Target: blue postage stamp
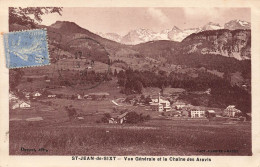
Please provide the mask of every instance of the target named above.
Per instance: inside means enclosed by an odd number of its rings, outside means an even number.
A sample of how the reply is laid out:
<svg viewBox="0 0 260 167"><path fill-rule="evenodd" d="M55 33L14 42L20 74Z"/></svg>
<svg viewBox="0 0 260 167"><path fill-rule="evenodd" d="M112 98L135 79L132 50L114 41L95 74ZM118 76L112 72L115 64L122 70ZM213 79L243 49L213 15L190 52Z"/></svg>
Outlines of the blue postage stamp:
<svg viewBox="0 0 260 167"><path fill-rule="evenodd" d="M49 63L48 43L47 42L47 31L44 29L34 29L36 30L31 30L21 31L6 33L4 35L4 41L6 60L6 64L7 68L17 68L28 67L37 66L48 65Z"/></svg>

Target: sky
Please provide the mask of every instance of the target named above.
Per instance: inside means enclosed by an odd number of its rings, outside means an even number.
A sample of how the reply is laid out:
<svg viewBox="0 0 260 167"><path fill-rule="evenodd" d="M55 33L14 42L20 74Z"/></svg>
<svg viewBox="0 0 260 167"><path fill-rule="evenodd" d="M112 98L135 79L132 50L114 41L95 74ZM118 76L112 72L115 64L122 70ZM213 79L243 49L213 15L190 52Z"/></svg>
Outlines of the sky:
<svg viewBox="0 0 260 167"><path fill-rule="evenodd" d="M222 26L227 22L231 20L238 19L250 22L251 18L250 12L250 8L142 8L138 7L132 8L121 7L115 8L110 7L108 8L92 8L86 7L78 8L63 8L62 17L57 14L49 14L42 17L43 20L41 24L47 25L51 25L57 21L69 21L74 22L80 26L94 33L98 32L107 33L116 33L122 35L126 35L129 31L141 28L149 29L156 32L159 32L166 29L172 29L175 25L181 29L194 28L205 25L209 22L219 23Z"/></svg>

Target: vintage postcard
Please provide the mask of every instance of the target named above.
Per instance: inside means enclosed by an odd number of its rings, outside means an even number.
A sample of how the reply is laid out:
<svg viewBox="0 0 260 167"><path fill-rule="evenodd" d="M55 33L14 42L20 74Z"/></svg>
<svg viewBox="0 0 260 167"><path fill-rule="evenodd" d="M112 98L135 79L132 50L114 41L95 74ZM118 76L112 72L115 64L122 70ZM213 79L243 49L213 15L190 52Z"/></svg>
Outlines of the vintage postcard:
<svg viewBox="0 0 260 167"><path fill-rule="evenodd" d="M259 39L260 4L253 1L236 3L225 1L208 5L203 1L197 3L172 1L162 3L158 1L128 2L110 1L113 3L84 3L80 1L75 4L70 2L41 3L23 2L0 1L3 5L1 13L1 47L1 115L1 156L5 157L0 166L25 166L40 163L44 166L115 165L170 166L260 166L259 157L259 103L258 75L259 65Z"/></svg>

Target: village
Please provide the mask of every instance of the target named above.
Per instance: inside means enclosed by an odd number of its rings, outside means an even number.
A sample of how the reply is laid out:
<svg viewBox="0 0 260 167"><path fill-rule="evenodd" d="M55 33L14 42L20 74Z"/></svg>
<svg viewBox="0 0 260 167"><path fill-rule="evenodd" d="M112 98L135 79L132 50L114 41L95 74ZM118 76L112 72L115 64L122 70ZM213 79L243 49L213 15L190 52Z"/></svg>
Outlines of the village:
<svg viewBox="0 0 260 167"><path fill-rule="evenodd" d="M106 118L105 120L100 121L104 123L115 124L121 124L128 123L127 118L128 113L133 112L140 111L137 113L146 113L148 119L165 119L174 121L175 120L190 121L188 120L206 121L213 120L246 121L250 120L251 115L249 113L247 117L243 116L242 111L238 110L235 105L228 105L224 110L211 108L200 106L196 106L186 103L185 102L169 96L164 96L159 93L156 96L156 94L144 96L145 95L137 96L130 96L123 98L124 97L113 99L108 92L100 92L90 93L86 94L82 93L70 95L56 94L46 90L42 91L27 92L23 91L22 95L25 97L19 98L11 92L9 97L10 103L10 107L11 111L21 111L28 110L30 111L33 107L33 103L37 102L52 101L55 99L64 99L77 102L86 103L89 101L96 103L102 103L102 101L108 101L113 106L113 110L118 112L112 112L109 110L103 112ZM69 119L79 120L83 120L84 116L76 111L76 109L73 109L74 113L70 114ZM72 109L72 105L68 107L66 104L62 105L69 113ZM210 94L210 89L204 92L205 94ZM39 120L43 120L41 117Z"/></svg>

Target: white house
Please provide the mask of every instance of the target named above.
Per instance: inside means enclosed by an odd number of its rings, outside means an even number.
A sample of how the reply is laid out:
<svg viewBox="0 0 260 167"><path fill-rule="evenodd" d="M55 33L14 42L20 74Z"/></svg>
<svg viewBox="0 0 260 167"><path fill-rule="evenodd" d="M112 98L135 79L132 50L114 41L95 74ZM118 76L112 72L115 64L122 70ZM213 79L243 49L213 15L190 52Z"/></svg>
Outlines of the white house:
<svg viewBox="0 0 260 167"><path fill-rule="evenodd" d="M208 89L203 93L207 94L211 94L211 88Z"/></svg>
<svg viewBox="0 0 260 167"><path fill-rule="evenodd" d="M154 111L164 112L163 111L163 105L157 102L150 102L151 109Z"/></svg>
<svg viewBox="0 0 260 167"><path fill-rule="evenodd" d="M50 98L55 98L57 96L55 94L51 94L46 97Z"/></svg>
<svg viewBox="0 0 260 167"><path fill-rule="evenodd" d="M152 110L162 112L166 111L164 112L166 112L171 110L170 103L168 100L161 99L160 97L160 93L159 92L158 98L154 99L153 98L151 103L150 101L150 105L152 109Z"/></svg>
<svg viewBox="0 0 260 167"><path fill-rule="evenodd" d="M110 124L116 124L118 122L113 118L111 118L108 120Z"/></svg>
<svg viewBox="0 0 260 167"><path fill-rule="evenodd" d="M200 118L205 117L205 111L201 110L191 110L190 113L191 118Z"/></svg>
<svg viewBox="0 0 260 167"><path fill-rule="evenodd" d="M208 113L214 114L216 112L213 110L208 110Z"/></svg>
<svg viewBox="0 0 260 167"><path fill-rule="evenodd" d="M17 98L11 91L9 94L9 100L18 100L18 96Z"/></svg>
<svg viewBox="0 0 260 167"><path fill-rule="evenodd" d="M159 103L163 105L163 111L167 112L171 110L170 104L171 103L167 100L160 99Z"/></svg>
<svg viewBox="0 0 260 167"><path fill-rule="evenodd" d="M24 100L21 104L20 102L20 108L30 108L31 107L30 103L24 102Z"/></svg>
<svg viewBox="0 0 260 167"><path fill-rule="evenodd" d="M12 107L12 109L15 109L20 107L19 103L15 103Z"/></svg>
<svg viewBox="0 0 260 167"><path fill-rule="evenodd" d="M36 91L33 95L34 97L38 97L42 95L41 93L37 92Z"/></svg>
<svg viewBox="0 0 260 167"><path fill-rule="evenodd" d="M20 101L16 103L12 106L12 109L20 108L24 109L32 107L31 106L29 102L21 101Z"/></svg>
<svg viewBox="0 0 260 167"><path fill-rule="evenodd" d="M77 94L77 99L83 99L81 95L79 94Z"/></svg>
<svg viewBox="0 0 260 167"><path fill-rule="evenodd" d="M243 113L241 111L235 108L235 105L230 105L223 111L223 115L226 116L230 117L234 117L237 115L235 114Z"/></svg>

